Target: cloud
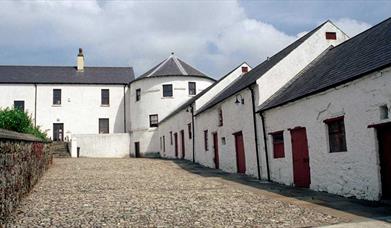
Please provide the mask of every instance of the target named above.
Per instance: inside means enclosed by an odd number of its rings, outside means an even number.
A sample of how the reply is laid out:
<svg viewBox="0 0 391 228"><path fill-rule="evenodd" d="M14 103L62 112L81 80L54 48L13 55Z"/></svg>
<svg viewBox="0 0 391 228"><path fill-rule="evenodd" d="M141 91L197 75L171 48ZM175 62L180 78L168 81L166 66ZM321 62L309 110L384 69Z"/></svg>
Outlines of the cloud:
<svg viewBox="0 0 391 228"><path fill-rule="evenodd" d="M353 19L346 18L342 18L340 19L334 20L334 23L343 31L348 35L351 37L352 37L370 28L371 26L371 25L365 22L358 21Z"/></svg>
<svg viewBox="0 0 391 228"><path fill-rule="evenodd" d="M234 67L245 61L254 66L261 62L295 40L297 36L291 36L277 29L273 25L249 17L238 1L164 1L39 1L4 1L0 2L0 63L2 64L74 65L78 47L84 47L87 65L112 66L133 66L138 76L165 58L173 51L182 59L206 73L217 78L228 72ZM352 34L368 25L349 19L337 20L342 29L347 28Z"/></svg>

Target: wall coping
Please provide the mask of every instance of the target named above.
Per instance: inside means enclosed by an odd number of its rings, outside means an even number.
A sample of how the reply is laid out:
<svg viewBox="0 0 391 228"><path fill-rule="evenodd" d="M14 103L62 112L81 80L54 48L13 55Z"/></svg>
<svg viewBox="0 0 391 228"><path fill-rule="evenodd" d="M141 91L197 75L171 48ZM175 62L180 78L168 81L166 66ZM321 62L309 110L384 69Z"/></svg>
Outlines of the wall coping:
<svg viewBox="0 0 391 228"><path fill-rule="evenodd" d="M47 142L30 134L26 134L8 130L2 129L0 129L0 140L5 140L3 139L10 140L28 141L31 142Z"/></svg>

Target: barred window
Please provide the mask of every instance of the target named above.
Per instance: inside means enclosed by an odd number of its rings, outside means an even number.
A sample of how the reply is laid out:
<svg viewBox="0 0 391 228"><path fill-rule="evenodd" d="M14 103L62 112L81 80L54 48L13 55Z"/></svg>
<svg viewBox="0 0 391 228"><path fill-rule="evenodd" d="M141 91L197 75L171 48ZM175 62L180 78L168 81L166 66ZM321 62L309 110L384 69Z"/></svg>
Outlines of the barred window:
<svg viewBox="0 0 391 228"><path fill-rule="evenodd" d="M189 95L196 95L196 82L189 82L188 85Z"/></svg>
<svg viewBox="0 0 391 228"><path fill-rule="evenodd" d="M109 89L102 89L101 92L101 105L109 105Z"/></svg>
<svg viewBox="0 0 391 228"><path fill-rule="evenodd" d="M153 114L149 116L150 122L150 127L158 127L158 116L157 114Z"/></svg>
<svg viewBox="0 0 391 228"><path fill-rule="evenodd" d="M53 89L53 105L61 105L61 89Z"/></svg>
<svg viewBox="0 0 391 228"><path fill-rule="evenodd" d="M172 97L173 95L173 85L171 84L166 84L164 85L163 86L163 97Z"/></svg>

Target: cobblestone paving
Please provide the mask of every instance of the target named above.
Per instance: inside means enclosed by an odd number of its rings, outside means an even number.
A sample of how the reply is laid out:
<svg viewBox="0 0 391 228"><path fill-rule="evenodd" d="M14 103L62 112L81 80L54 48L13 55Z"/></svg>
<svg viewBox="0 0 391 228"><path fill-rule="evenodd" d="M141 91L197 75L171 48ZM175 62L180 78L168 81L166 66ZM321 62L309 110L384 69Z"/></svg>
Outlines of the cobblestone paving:
<svg viewBox="0 0 391 228"><path fill-rule="evenodd" d="M57 159L34 189L22 202L10 219L9 226L33 227L31 226L50 227L55 226L72 227L79 226L86 227L118 226L122 227L135 226L158 226L169 227L173 226L188 227L198 226L202 227L241 226L290 227L304 227L338 223L340 219L307 208L276 200L255 191L250 191L233 184L233 185L186 171L172 161L151 159L84 159Z"/></svg>

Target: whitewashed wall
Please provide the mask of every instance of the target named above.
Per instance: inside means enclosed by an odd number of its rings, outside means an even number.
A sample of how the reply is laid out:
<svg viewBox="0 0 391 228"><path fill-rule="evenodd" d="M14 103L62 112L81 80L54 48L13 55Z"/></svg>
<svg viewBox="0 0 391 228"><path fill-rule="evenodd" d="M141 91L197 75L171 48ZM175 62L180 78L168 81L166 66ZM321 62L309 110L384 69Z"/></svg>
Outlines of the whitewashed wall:
<svg viewBox="0 0 391 228"><path fill-rule="evenodd" d="M13 107L15 99L16 100L21 100L25 101L25 111L27 111L31 116L33 120L34 118L35 106L35 89L34 85L30 84L0 84L0 107L2 108L9 107Z"/></svg>
<svg viewBox="0 0 391 228"><path fill-rule="evenodd" d="M124 158L130 156L130 134L126 133L118 133L116 134L78 134L72 135L71 148L71 153L72 157L77 157L77 148L80 147L80 157L97 157Z"/></svg>
<svg viewBox="0 0 391 228"><path fill-rule="evenodd" d="M154 114L158 114L159 120L164 119L169 114L192 97L188 91L188 82L196 82L197 94L213 83L213 80L206 78L187 76L171 76L169 77L161 77L149 78L136 81L131 84L130 90L131 134L132 145L136 142L140 142L140 151L144 156L148 156L148 154L158 154L160 145L159 138L159 133L157 128L150 128L149 115ZM173 97L168 98L163 96L162 85L164 84L173 84ZM137 102L136 101L135 93L137 88L141 88L141 100ZM132 153L134 153L134 146L132 146Z"/></svg>
<svg viewBox="0 0 391 228"><path fill-rule="evenodd" d="M299 126L306 127L307 133L310 161L311 183L310 188L319 191L324 191L349 197L354 196L361 199L378 200L381 190L379 167L379 158L377 148L377 141L375 129L367 127L368 125L381 122L379 106L386 104L391 107L391 72L389 68L381 72L373 73L363 78L338 87L265 112L265 123L267 133L284 130L285 158L273 159L272 152L271 137L267 136L271 176L272 180L289 185L293 185L293 172L290 134L287 129ZM335 117L344 115L346 137L347 143L347 152L329 153L328 144L327 127L323 120ZM263 137L261 130L258 134ZM264 162L264 152L262 156Z"/></svg>

